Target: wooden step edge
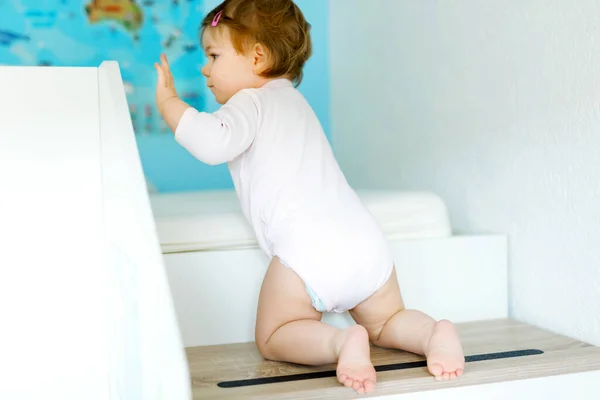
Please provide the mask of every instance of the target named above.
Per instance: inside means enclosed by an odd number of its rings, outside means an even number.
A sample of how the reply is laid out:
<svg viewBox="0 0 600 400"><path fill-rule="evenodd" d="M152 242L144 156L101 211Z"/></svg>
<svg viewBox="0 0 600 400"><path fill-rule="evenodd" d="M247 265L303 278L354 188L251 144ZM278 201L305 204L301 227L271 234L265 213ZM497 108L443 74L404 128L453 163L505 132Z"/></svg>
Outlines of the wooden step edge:
<svg viewBox="0 0 600 400"><path fill-rule="evenodd" d="M377 372L378 388L373 394L360 397L364 398L397 395L407 393L502 382L592 371L600 371L600 348L518 322L509 320L503 321L499 320L464 324L459 325L459 330L465 333L466 348L473 347L473 342L481 342L488 341L496 346L496 342L504 342L501 346L526 347L535 348L536 341L545 353L538 355L468 363L465 373L460 380L448 382L436 382L424 367L395 371ZM233 400L240 399L327 399L331 400L353 398L355 392L341 386L334 377L247 387L225 389L217 387L214 375L191 368L192 375L192 383L194 398L229 399ZM227 360L221 360L217 352L204 359L203 364L215 364L213 372L221 368L228 368L221 380L244 378L251 371L227 366ZM290 374L290 365L260 361L255 361L253 368L258 368L262 374L272 375L277 373L281 375ZM250 353L248 344L227 345L220 348L234 351L228 354L222 353L224 358L230 357L234 354L243 357L256 357L255 353ZM192 353L191 367L194 365L193 354L206 354L207 348L188 349ZM419 360L419 356L396 353L404 360ZM217 347L212 346L210 350L215 351ZM317 370L330 368L326 366ZM305 372L307 367L301 367ZM221 364L218 369L216 364Z"/></svg>

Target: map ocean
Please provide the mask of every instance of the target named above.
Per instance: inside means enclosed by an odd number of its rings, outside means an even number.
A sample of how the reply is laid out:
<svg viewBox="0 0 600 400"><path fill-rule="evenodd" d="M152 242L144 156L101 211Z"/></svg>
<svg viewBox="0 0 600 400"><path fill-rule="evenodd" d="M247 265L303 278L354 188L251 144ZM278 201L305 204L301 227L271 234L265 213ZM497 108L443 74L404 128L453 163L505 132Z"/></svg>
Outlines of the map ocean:
<svg viewBox="0 0 600 400"><path fill-rule="evenodd" d="M122 0L0 0L0 64L12 65L81 66L97 67L103 60L118 60L125 86L134 128L137 135L162 135L169 134L166 126L158 114L154 102L156 74L153 66L162 52L168 55L173 72L177 80L177 89L184 101L199 109L205 109L204 92L204 81L199 71L205 60L199 45L198 27L204 12L203 0L148 0L144 1Z"/></svg>

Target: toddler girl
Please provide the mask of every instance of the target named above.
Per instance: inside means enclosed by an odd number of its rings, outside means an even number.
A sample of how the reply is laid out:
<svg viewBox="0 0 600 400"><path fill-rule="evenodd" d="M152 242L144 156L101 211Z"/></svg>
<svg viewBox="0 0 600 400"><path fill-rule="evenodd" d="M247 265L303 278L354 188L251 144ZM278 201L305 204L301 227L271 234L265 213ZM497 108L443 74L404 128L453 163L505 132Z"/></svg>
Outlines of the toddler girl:
<svg viewBox="0 0 600 400"><path fill-rule="evenodd" d="M175 135L176 140L199 160L211 165L227 163L244 213L253 228L261 248L271 259L259 296L255 336L257 347L263 357L270 360L310 365L337 363L337 379L344 385L362 394L374 390L376 382L375 370L370 360L370 344L426 355L429 372L438 380L449 380L462 375L465 360L457 332L449 321L437 321L418 311L405 309L388 244L377 223L348 184L336 161L319 122L310 106L296 87L302 81L302 70L311 53L310 26L292 0L226 0L209 13L202 23L202 45L209 61L202 69L208 86L222 107L215 113L200 112L179 100L166 56L155 66L158 76L156 99L159 111ZM348 310L358 325L342 330L321 322L322 312L343 312Z"/></svg>

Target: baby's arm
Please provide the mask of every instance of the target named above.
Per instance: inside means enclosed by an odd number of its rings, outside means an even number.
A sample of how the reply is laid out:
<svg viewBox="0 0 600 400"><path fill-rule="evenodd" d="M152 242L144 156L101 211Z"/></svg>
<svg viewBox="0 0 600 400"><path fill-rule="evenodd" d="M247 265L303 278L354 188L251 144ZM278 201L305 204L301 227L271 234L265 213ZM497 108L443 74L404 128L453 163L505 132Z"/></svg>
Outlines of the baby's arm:
<svg viewBox="0 0 600 400"><path fill-rule="evenodd" d="M255 137L258 124L258 113L254 100L250 94L245 91L241 91L234 96L214 114L200 112L193 108L189 107L185 109L174 131L176 140L193 155L206 164L213 165L231 161L250 147ZM173 114L179 113L178 105L173 102Z"/></svg>
<svg viewBox="0 0 600 400"><path fill-rule="evenodd" d="M159 111L166 123L173 133L175 133L180 120L185 112L191 106L175 96L168 99L163 102L159 107Z"/></svg>

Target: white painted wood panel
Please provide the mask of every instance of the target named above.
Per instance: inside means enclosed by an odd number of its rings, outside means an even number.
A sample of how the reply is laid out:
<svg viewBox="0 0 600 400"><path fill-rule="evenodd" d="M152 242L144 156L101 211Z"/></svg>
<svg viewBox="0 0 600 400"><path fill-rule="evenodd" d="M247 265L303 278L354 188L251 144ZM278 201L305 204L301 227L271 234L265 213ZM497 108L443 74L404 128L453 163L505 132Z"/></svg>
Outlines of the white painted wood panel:
<svg viewBox="0 0 600 400"><path fill-rule="evenodd" d="M100 400L113 399L189 399L191 394L188 369L177 325L162 256L157 238L124 90L117 63L105 63L100 68L28 67L0 67L0 355L0 399Z"/></svg>
<svg viewBox="0 0 600 400"><path fill-rule="evenodd" d="M68 399L106 399L108 394L106 353L104 301L106 288L102 268L103 263L98 98L97 68L84 68L0 67L0 319L2 326L0 333L1 372L0 397L15 399L35 398Z"/></svg>

